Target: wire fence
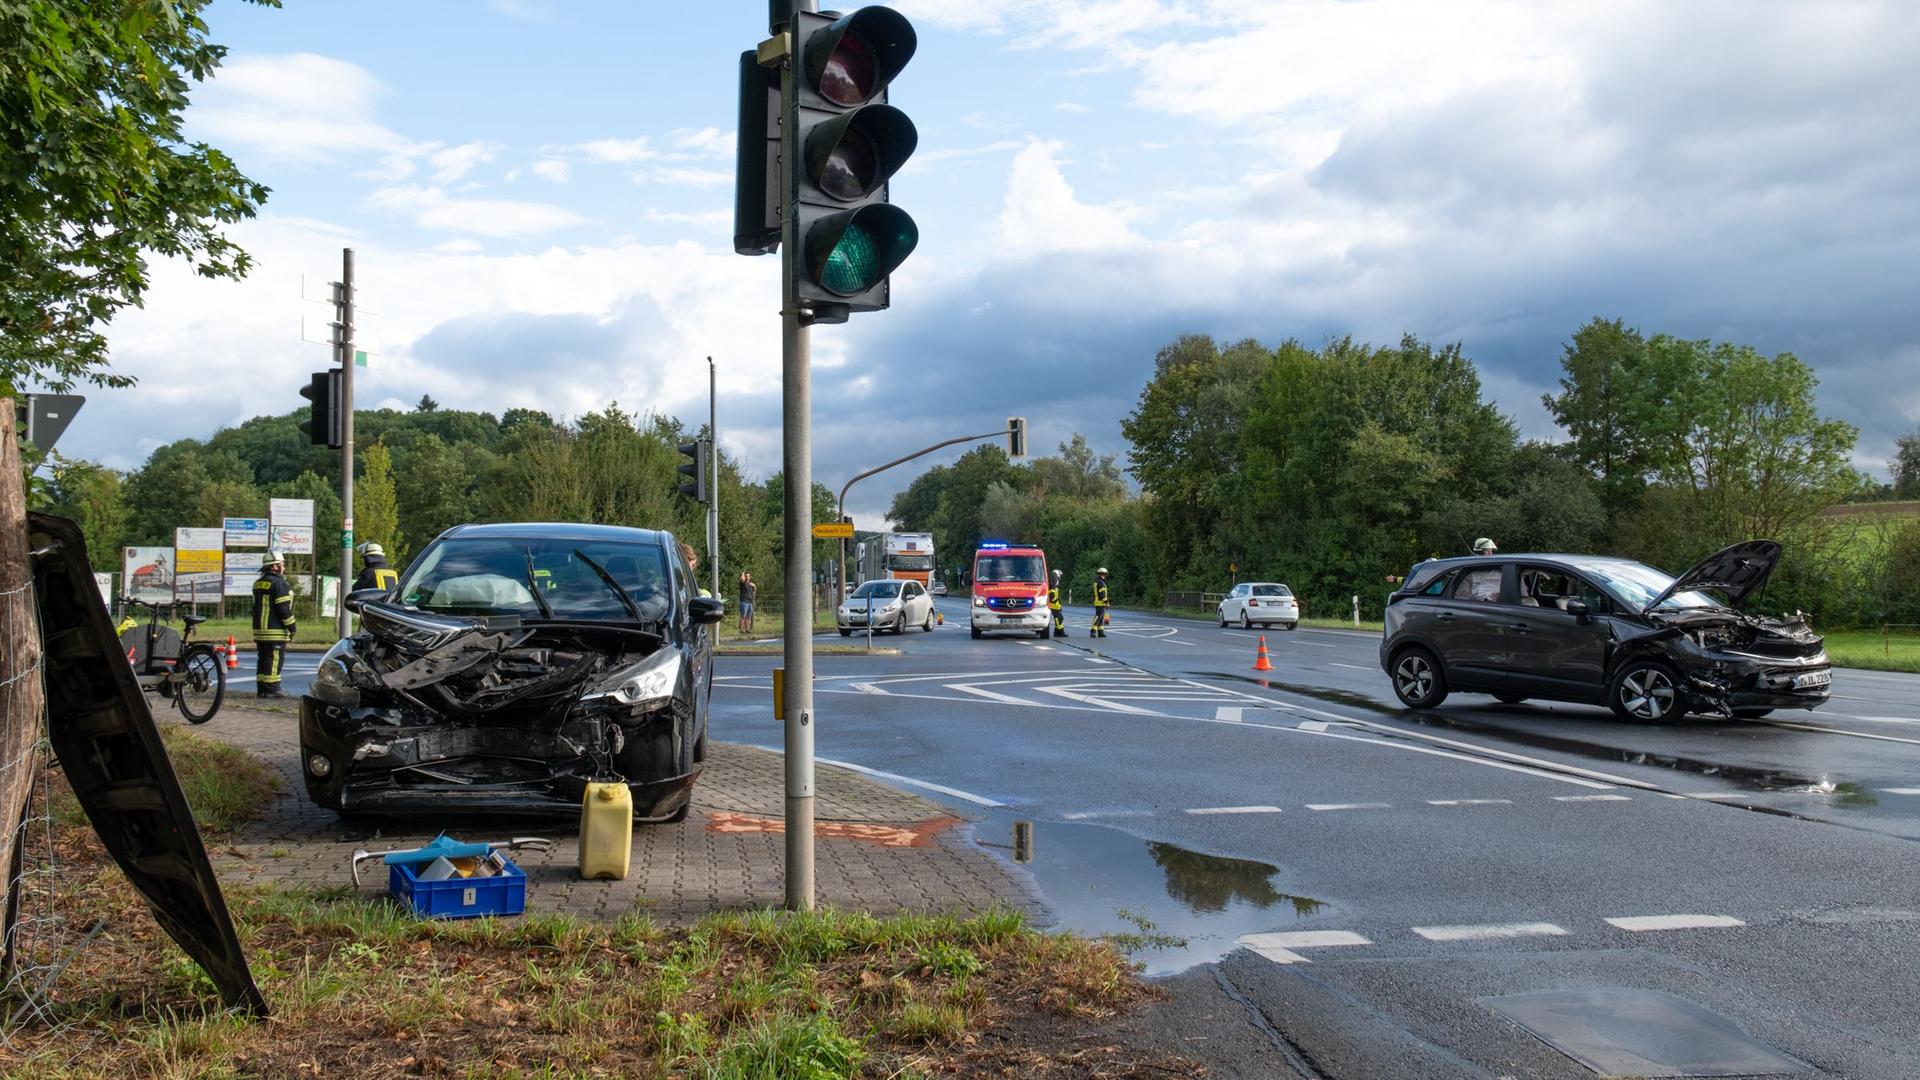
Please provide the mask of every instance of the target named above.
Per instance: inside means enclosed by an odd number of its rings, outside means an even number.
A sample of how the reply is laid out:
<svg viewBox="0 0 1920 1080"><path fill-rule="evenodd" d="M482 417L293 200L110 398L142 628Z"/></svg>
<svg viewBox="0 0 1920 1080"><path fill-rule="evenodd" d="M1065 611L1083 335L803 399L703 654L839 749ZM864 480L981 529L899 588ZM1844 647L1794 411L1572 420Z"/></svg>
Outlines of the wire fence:
<svg viewBox="0 0 1920 1080"><path fill-rule="evenodd" d="M27 647L41 638L31 582L23 581L0 590L0 717L7 729L0 732L0 745L8 748L0 766L0 798L20 810L19 820L7 836L5 856L8 864L5 895L4 952L0 966L0 1046L13 1046L13 1037L25 1024L44 1029L60 1025L52 994L54 984L77 948L57 894L60 873L55 852L52 757L45 724L40 649Z"/></svg>

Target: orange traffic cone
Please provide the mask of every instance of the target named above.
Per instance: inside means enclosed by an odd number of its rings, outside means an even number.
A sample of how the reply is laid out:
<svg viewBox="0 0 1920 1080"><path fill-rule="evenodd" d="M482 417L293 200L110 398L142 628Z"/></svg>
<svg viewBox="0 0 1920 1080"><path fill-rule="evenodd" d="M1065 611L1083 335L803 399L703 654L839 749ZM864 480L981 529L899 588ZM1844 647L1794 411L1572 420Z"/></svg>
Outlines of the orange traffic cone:
<svg viewBox="0 0 1920 1080"><path fill-rule="evenodd" d="M1259 639L1257 658L1252 670L1265 672L1273 670L1263 635Z"/></svg>
<svg viewBox="0 0 1920 1080"><path fill-rule="evenodd" d="M228 670L238 670L240 666L238 660L236 638L230 634L227 640L226 651L226 665Z"/></svg>

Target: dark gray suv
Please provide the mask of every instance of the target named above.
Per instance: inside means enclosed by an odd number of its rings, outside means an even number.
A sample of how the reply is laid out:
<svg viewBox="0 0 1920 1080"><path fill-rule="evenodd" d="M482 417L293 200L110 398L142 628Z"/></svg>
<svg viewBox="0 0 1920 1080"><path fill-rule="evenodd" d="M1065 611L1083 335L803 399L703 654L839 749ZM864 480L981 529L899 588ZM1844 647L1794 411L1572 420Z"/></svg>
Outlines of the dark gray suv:
<svg viewBox="0 0 1920 1080"><path fill-rule="evenodd" d="M1755 540L1729 546L1677 578L1641 563L1604 556L1556 554L1503 555L1433 560L1416 565L1388 602L1380 658L1400 700L1410 708L1433 708L1454 691L1485 693L1511 704L1531 698L1607 705L1624 720L1669 723L1691 713L1752 718L1779 708L1812 709L1829 700L1832 669L1822 641L1799 614L1775 619L1744 614L1737 608L1762 588L1782 552L1776 541Z"/></svg>

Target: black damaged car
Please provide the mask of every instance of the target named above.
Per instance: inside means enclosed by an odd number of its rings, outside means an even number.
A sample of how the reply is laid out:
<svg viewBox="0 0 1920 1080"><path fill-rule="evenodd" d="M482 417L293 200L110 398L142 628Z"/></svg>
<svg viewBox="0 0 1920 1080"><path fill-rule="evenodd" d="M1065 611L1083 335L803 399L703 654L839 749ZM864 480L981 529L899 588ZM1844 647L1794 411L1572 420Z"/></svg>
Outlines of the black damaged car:
<svg viewBox="0 0 1920 1080"><path fill-rule="evenodd" d="M1636 561L1600 556L1555 554L1470 557L1429 561L1416 565L1387 605L1380 657L1399 699L1410 708L1433 708L1453 692L1483 692L1511 704L1531 698L1606 705L1624 720L1655 723L1675 721L1690 713L1755 719L1777 709L1813 709L1830 697L1831 665L1821 639L1799 614L1770 619L1738 610L1764 586L1783 550L1774 540L1754 540L1731 545L1676 578Z"/></svg>
<svg viewBox="0 0 1920 1080"><path fill-rule="evenodd" d="M722 602L702 595L671 533L615 526L568 524L463 525L445 532L415 558L393 591L352 593L347 606L360 614L361 631L328 650L301 705L300 739L305 785L314 803L344 813L411 811L575 812L589 779L622 778L631 790L637 820L674 822L684 817L706 754L713 625L723 616Z"/></svg>

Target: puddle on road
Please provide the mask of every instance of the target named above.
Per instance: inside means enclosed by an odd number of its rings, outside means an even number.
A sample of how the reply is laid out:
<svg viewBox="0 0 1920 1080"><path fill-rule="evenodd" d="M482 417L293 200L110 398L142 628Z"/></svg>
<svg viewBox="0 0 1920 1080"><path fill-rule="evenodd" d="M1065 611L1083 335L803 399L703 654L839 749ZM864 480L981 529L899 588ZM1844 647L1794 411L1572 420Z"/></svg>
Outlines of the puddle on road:
<svg viewBox="0 0 1920 1080"><path fill-rule="evenodd" d="M1226 956L1243 934L1287 928L1299 920L1331 911L1327 902L1286 892L1275 881L1280 868L1268 863L1207 854L1164 842L1146 840L1105 825L1034 821L1034 858L1027 868L1061 928L1092 936L1111 935L1151 975L1167 975ZM1010 845L1015 817L1000 812L978 826L978 841L998 847Z"/></svg>

